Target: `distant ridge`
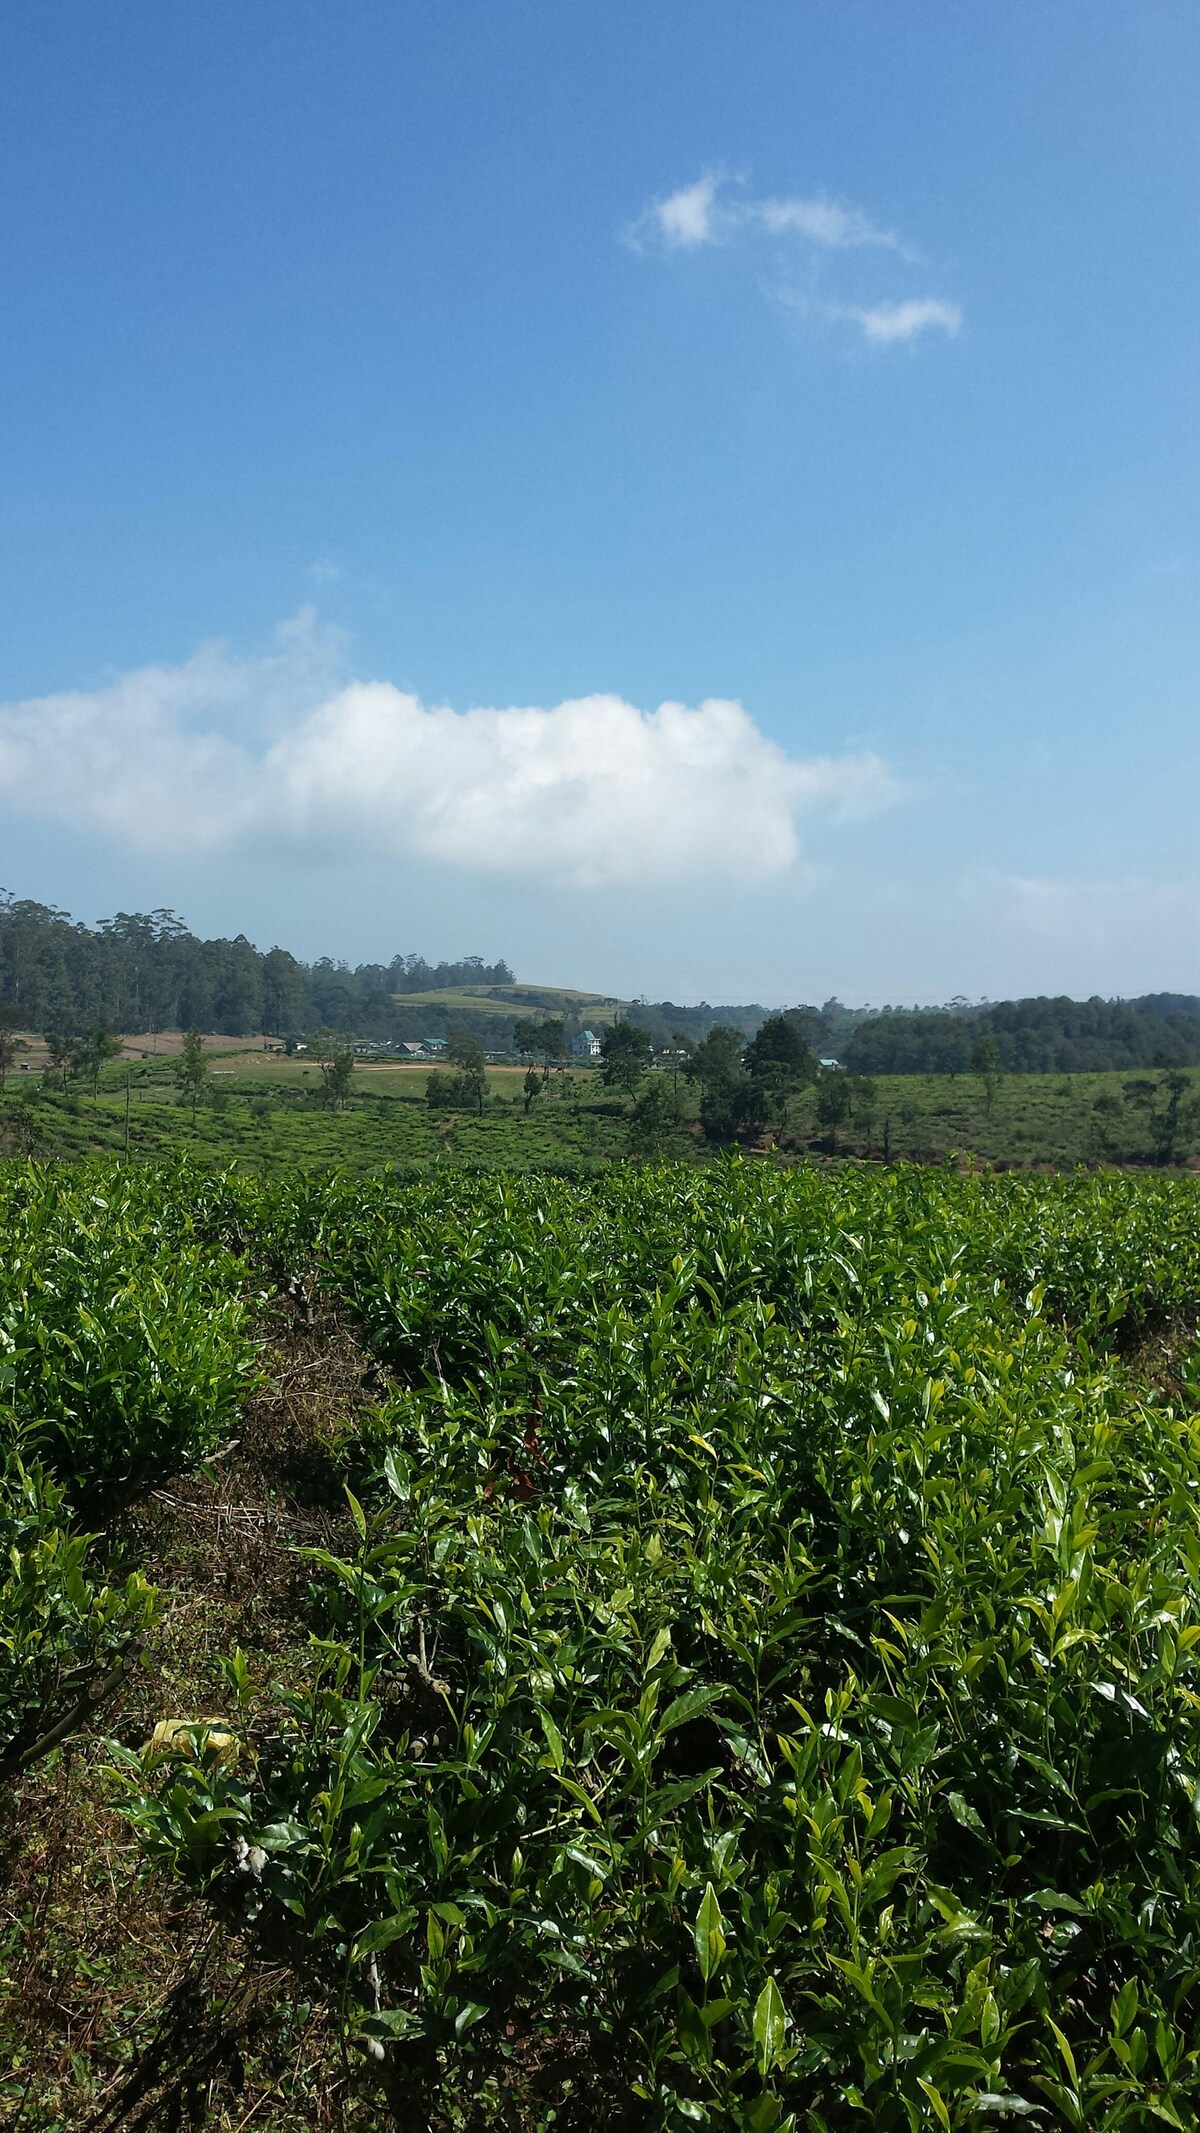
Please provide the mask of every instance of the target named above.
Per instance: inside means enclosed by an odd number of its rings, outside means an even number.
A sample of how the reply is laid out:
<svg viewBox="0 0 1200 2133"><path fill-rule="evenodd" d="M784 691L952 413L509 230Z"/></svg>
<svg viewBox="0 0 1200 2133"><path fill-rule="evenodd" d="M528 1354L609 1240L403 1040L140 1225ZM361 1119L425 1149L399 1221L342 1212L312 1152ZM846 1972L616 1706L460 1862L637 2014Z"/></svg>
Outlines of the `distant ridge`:
<svg viewBox="0 0 1200 2133"><path fill-rule="evenodd" d="M434 964L413 953L355 966L326 957L307 964L280 947L262 953L244 936L202 940L171 910L118 914L89 928L59 909L0 891L0 1010L20 1027L40 1031L206 1029L234 1036L303 1034L325 1025L385 1043L466 1031L491 1052L509 1048L512 1022L535 1014L563 1019L570 1035L586 1024L599 1030L622 1014L638 1021L657 1044L699 1041L718 1023L751 1037L772 1010L760 1003L681 1005L518 981L507 961L470 956ZM1200 996L1160 991L1131 1000L1044 998L920 1008L848 1008L837 1000L790 1008L811 1044L860 1074L964 1073L980 1043L990 1039L1001 1072L1066 1072L1200 1064Z"/></svg>

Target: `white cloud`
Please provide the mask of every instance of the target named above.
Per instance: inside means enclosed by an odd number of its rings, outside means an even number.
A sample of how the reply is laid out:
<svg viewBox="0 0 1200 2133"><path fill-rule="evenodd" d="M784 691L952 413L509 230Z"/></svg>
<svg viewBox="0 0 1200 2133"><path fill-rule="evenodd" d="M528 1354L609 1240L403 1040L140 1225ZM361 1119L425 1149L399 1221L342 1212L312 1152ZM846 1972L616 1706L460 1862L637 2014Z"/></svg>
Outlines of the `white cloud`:
<svg viewBox="0 0 1200 2133"><path fill-rule="evenodd" d="M706 174L693 184L651 204L633 230L644 237L653 234L668 248L693 248L717 241L720 230L715 209L718 191L722 181L716 174ZM719 218L720 228L725 225L727 218L723 211Z"/></svg>
<svg viewBox="0 0 1200 2133"><path fill-rule="evenodd" d="M0 810L95 831L141 849L202 852L266 842L299 853L373 849L387 856L431 861L466 873L543 879L586 887L779 878L795 867L799 854L798 819L808 812L838 824L868 818L903 799L904 787L877 755L861 752L798 759L761 733L740 703L720 699L643 711L613 696L597 695L543 708L454 710L430 705L387 682L330 683L328 642L305 618L265 657L244 660L210 646L179 667L138 669L92 692L73 692L0 707ZM263 695L269 702L265 721L254 714Z"/></svg>
<svg viewBox="0 0 1200 2133"><path fill-rule="evenodd" d="M874 245L904 252L897 235L879 227L858 207L823 194L806 197L759 199L744 193L720 171L708 171L693 183L650 203L625 233L638 249L657 243L667 250L696 248L728 240L740 231L759 228L773 235L796 235L825 250Z"/></svg>
<svg viewBox="0 0 1200 2133"><path fill-rule="evenodd" d="M882 248L913 266L921 257L892 230L877 224L861 207L825 194L789 197L755 197L719 171L708 171L693 183L650 203L623 234L636 251L692 251L764 235L783 241L796 240L804 248L810 280L818 276L820 256L865 248ZM780 282L774 293L797 318L853 322L872 346L887 347L908 344L933 327L955 336L962 325L962 308L956 301L925 296L853 304L818 300L811 286L802 293Z"/></svg>
<svg viewBox="0 0 1200 2133"><path fill-rule="evenodd" d="M867 341L879 347L907 343L934 326L954 335L959 332L962 321L962 309L956 302L933 298L910 298L899 301L883 302L874 306L853 306L831 307L831 315L851 319L860 326Z"/></svg>
<svg viewBox="0 0 1200 2133"><path fill-rule="evenodd" d="M835 249L865 246L879 246L902 252L904 248L895 234L878 227L858 208L824 196L810 198L770 199L747 203L744 213L747 220L756 220L771 234L796 234L821 247Z"/></svg>

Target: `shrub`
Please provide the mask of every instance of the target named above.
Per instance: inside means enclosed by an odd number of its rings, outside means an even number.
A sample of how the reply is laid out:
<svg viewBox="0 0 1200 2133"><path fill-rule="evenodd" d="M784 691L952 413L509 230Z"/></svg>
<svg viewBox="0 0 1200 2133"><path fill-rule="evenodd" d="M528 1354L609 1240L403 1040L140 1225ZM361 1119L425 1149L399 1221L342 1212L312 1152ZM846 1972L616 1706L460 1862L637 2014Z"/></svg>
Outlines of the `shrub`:
<svg viewBox="0 0 1200 2133"><path fill-rule="evenodd" d="M0 1268L0 1402L18 1428L36 1431L41 1455L73 1492L87 1494L167 1471L205 1455L230 1427L254 1366L242 1272L234 1258L190 1235L186 1182L172 1190L149 1176L130 1181L104 1170L68 1175L26 1168L6 1174L0 1189L6 1248Z"/></svg>

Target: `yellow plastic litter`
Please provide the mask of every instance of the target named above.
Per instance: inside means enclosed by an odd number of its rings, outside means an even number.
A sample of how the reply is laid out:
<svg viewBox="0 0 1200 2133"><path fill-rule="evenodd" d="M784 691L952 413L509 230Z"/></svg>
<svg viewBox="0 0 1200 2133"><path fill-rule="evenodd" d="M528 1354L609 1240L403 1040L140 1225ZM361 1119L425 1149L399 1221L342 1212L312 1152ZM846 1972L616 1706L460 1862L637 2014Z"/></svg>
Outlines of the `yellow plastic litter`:
<svg viewBox="0 0 1200 2133"><path fill-rule="evenodd" d="M220 1718L201 1718L195 1719L171 1718L157 1723L142 1752L146 1758L173 1751L188 1753L229 1766L236 1762L240 1746Z"/></svg>

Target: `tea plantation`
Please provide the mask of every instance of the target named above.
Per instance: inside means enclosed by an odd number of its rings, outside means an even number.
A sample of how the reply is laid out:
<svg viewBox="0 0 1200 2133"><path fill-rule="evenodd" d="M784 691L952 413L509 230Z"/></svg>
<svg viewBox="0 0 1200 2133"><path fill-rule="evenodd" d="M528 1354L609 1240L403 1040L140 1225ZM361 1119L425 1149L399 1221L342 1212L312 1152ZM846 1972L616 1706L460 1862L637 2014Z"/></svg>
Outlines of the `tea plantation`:
<svg viewBox="0 0 1200 2133"><path fill-rule="evenodd" d="M1200 1180L959 1176L916 1169L786 1171L735 1160L615 1169L593 1180L12 1166L0 1172L0 1397L6 1434L0 1598L0 1753L7 1876L0 1961L0 2114L12 2126L679 2128L1195 2127L1200 2106Z"/></svg>

